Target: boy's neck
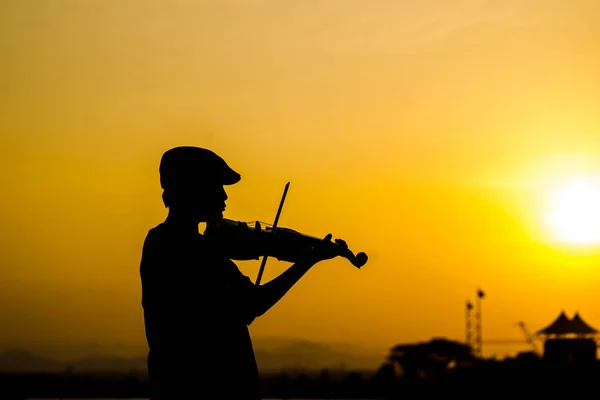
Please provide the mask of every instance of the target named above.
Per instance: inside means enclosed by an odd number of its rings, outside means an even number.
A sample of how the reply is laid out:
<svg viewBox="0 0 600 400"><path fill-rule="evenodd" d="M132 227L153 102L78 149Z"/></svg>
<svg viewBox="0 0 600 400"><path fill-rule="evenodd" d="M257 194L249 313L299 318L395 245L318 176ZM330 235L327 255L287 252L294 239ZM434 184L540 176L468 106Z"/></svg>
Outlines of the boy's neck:
<svg viewBox="0 0 600 400"><path fill-rule="evenodd" d="M165 221L167 223L170 225L175 226L179 229L193 233L199 233L198 228L199 223L195 219L190 217L189 214L185 214L172 209L170 209L167 217Z"/></svg>

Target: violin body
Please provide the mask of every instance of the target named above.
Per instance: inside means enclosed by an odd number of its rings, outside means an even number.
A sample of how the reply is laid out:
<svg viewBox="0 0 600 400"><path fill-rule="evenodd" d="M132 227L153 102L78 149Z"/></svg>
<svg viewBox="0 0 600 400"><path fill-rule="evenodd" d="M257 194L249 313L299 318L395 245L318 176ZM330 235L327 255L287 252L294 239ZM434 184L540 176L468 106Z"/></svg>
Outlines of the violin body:
<svg viewBox="0 0 600 400"><path fill-rule="evenodd" d="M207 224L204 236L225 252L231 260L254 260L263 257L273 257L281 261L294 263L300 261L305 254L314 246L323 242L323 239L302 234L292 229L271 226L257 221L251 223L222 219L221 221ZM359 269L368 261L366 253L360 253L355 256L349 249L335 242L327 242L337 250L339 255L346 258Z"/></svg>

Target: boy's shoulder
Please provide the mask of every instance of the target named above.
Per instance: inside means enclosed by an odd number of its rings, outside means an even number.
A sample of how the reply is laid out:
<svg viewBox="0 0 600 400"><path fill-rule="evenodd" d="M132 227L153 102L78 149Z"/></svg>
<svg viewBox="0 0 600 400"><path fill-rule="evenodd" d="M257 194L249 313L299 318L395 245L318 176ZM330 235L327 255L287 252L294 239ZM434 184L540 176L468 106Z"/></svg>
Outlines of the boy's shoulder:
<svg viewBox="0 0 600 400"><path fill-rule="evenodd" d="M155 243L160 241L167 236L164 222L153 227L148 230L144 240L144 246L146 247L151 246Z"/></svg>

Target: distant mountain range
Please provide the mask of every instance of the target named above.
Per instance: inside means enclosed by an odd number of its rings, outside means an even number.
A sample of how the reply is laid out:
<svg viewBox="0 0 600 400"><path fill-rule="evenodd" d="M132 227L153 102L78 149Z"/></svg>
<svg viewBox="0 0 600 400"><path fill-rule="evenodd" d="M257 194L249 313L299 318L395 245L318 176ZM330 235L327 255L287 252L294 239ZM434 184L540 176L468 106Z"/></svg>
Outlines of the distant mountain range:
<svg viewBox="0 0 600 400"><path fill-rule="evenodd" d="M276 370L288 367L293 367L311 369L337 368L352 369L375 369L379 367L384 360L385 355L371 354L361 350L355 349L351 349L346 346L337 346L306 341L296 341L268 349L256 345L255 354L260 370Z"/></svg>
<svg viewBox="0 0 600 400"><path fill-rule="evenodd" d="M56 372L65 370L67 366L60 362L33 354L27 351L19 349L13 349L0 354L0 372L14 372L18 373L29 372Z"/></svg>
<svg viewBox="0 0 600 400"><path fill-rule="evenodd" d="M255 352L259 368L263 371L269 371L287 369L307 369L311 370L328 368L333 369L377 369L383 361L385 354L371 354L364 350L343 345L339 346L292 339L259 339L254 342ZM58 360L45 354L41 355L33 350L9 349L0 353L0 372L61 372L71 368L76 372L127 372L133 370L144 372L146 368L146 355L127 357L108 353L104 351L99 351L70 360Z"/></svg>

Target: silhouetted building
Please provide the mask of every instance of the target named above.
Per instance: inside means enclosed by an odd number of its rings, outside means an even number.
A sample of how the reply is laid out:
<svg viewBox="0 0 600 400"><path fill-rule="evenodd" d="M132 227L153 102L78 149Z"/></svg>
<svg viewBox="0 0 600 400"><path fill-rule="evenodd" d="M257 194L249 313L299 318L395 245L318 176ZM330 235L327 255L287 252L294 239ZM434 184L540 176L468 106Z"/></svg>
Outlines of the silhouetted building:
<svg viewBox="0 0 600 400"><path fill-rule="evenodd" d="M597 357L597 347L596 336L599 332L589 325L576 313L572 319L569 319L563 311L553 323L536 333L544 337L544 354L543 359L549 362L563 364L596 362Z"/></svg>

